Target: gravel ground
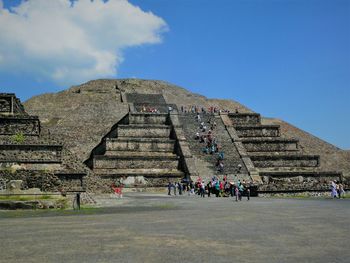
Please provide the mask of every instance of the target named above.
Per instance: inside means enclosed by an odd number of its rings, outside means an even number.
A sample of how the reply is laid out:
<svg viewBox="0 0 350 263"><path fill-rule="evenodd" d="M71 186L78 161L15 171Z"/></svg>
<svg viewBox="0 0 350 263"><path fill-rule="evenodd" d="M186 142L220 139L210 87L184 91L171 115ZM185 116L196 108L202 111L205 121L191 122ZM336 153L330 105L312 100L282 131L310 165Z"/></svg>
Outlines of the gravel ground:
<svg viewBox="0 0 350 263"><path fill-rule="evenodd" d="M100 196L95 199L105 207L87 208L77 211L0 211L1 238L0 243L0 262L194 262L318 262L350 262L350 240L349 236L350 200L314 199L297 199L253 198L249 201L234 202L231 198L200 198L196 196L165 196L161 194L127 193L123 199L112 199L107 196Z"/></svg>

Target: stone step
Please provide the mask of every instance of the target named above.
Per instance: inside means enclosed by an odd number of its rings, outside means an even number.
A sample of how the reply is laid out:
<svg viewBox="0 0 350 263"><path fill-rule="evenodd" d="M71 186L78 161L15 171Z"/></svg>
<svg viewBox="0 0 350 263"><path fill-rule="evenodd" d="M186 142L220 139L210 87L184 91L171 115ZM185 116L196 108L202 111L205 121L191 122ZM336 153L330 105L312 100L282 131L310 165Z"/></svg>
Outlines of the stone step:
<svg viewBox="0 0 350 263"><path fill-rule="evenodd" d="M291 139L277 138L269 137L263 138L265 137L260 137L258 138L244 138L243 137L242 142L245 148L248 152L269 152L290 151L298 151L298 140L296 139Z"/></svg>
<svg viewBox="0 0 350 263"><path fill-rule="evenodd" d="M228 116L231 120L233 125L236 126L236 125L240 126L245 125L257 125L261 124L261 118L260 114L254 113L229 113Z"/></svg>
<svg viewBox="0 0 350 263"><path fill-rule="evenodd" d="M185 174L181 171L176 169L160 169L155 168L151 169L94 169L94 172L98 175L102 177L114 177L133 176L154 177L183 177L184 175Z"/></svg>
<svg viewBox="0 0 350 263"><path fill-rule="evenodd" d="M313 167L265 167L261 168L258 168L259 172L259 174L264 173L279 173L292 172L290 173L299 172L311 172L309 173L315 172L315 168Z"/></svg>
<svg viewBox="0 0 350 263"><path fill-rule="evenodd" d="M158 138L162 137L163 138L170 138L171 126L162 125L148 124L131 124L129 125L118 125L118 129L117 131L118 137L133 137L150 138L154 138L152 137Z"/></svg>
<svg viewBox="0 0 350 263"><path fill-rule="evenodd" d="M310 170L306 170L280 171L282 170L274 171L260 170L259 175L262 176L270 176L283 178L282 177L298 176L317 177L338 177L338 179L342 176L342 172L330 171L318 171L314 169L313 170L309 169Z"/></svg>
<svg viewBox="0 0 350 263"><path fill-rule="evenodd" d="M329 191L330 185L330 181L341 181L342 177L342 173L331 171L315 171L317 170L309 171L299 171L295 170L293 171L278 171L274 172L268 171L260 171L260 175L262 179L263 184L259 186L258 192L283 192L318 191Z"/></svg>
<svg viewBox="0 0 350 263"><path fill-rule="evenodd" d="M105 153L106 156L123 157L150 157L163 158L167 158L178 157L172 152L168 152L146 151L109 151Z"/></svg>
<svg viewBox="0 0 350 263"><path fill-rule="evenodd" d="M261 168L266 167L315 167L319 166L319 158L321 158L317 155L309 155L293 154L295 155L287 154L286 155L280 154L251 154L250 157L255 167Z"/></svg>
<svg viewBox="0 0 350 263"><path fill-rule="evenodd" d="M177 169L179 165L178 159L176 155L170 157L156 156L107 156L102 155L94 157L94 162L93 166L95 170L100 168L107 169L150 169L154 168L165 169Z"/></svg>
<svg viewBox="0 0 350 263"><path fill-rule="evenodd" d="M235 126L236 131L238 136L241 137L279 137L280 135L280 126L278 125L247 125L245 126Z"/></svg>
<svg viewBox="0 0 350 263"><path fill-rule="evenodd" d="M48 145L36 144L38 145L32 144L6 144L0 145L0 162L5 163L9 162L26 163L61 163L62 159L61 157L62 153L62 145Z"/></svg>
<svg viewBox="0 0 350 263"><path fill-rule="evenodd" d="M153 124L164 125L168 123L168 114L164 114L144 113L134 113L129 115L129 123L132 124Z"/></svg>
<svg viewBox="0 0 350 263"><path fill-rule="evenodd" d="M119 137L117 138L107 138L105 142L106 144L106 154L111 155L115 151L139 151L143 152L147 151L164 152L174 152L175 141L167 138L133 138Z"/></svg>
<svg viewBox="0 0 350 263"><path fill-rule="evenodd" d="M16 116L12 115L10 116L6 116L2 115L1 117L0 115L0 135L11 135L22 134L26 136L39 136L40 132L40 125L39 118L36 116L32 116L24 115Z"/></svg>

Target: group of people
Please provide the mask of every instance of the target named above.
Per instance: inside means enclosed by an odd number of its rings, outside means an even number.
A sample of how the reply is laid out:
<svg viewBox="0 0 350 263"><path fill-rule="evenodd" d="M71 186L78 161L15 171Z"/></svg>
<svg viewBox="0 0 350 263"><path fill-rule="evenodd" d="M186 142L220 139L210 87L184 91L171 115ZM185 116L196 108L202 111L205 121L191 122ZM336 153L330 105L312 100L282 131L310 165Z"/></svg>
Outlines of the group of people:
<svg viewBox="0 0 350 263"><path fill-rule="evenodd" d="M246 196L248 201L250 200L250 196L252 184L247 182L238 180L237 183L228 181L226 176L224 176L223 180L219 180L219 177L214 176L207 182L206 182L200 178L194 184L192 181L188 182L168 182L168 195L183 195L186 191L190 197L190 195L198 195L204 198L205 196L210 197L214 195L217 197L235 197L236 201L242 201L242 196Z"/></svg>
<svg viewBox="0 0 350 263"><path fill-rule="evenodd" d="M226 109L220 109L219 107L215 106L209 106L208 108L201 106L193 105L190 105L186 106L181 106L181 108L180 108L182 113L219 113L226 112L224 113L229 113L230 111Z"/></svg>
<svg viewBox="0 0 350 263"><path fill-rule="evenodd" d="M331 197L334 198L339 198L339 199L343 197L344 199L345 195L345 192L344 187L340 182L336 181L331 181Z"/></svg>
<svg viewBox="0 0 350 263"><path fill-rule="evenodd" d="M204 122L205 121L202 121L199 113L197 113L196 119L198 123L200 123L197 131L195 135L195 140L198 140L199 142L204 144L204 147L202 148L202 152L206 154L217 154L216 163L217 170L222 173L224 172L224 152L222 151L221 146L218 142L217 138L214 135L214 129L215 131L217 125L215 121L216 120L212 121L209 118L208 125L210 126L209 130L208 128Z"/></svg>
<svg viewBox="0 0 350 263"><path fill-rule="evenodd" d="M178 195L182 195L184 192L188 192L188 195L194 194L195 192L195 190L193 182L170 182L169 180L168 187L168 195L172 195L172 193L175 195L180 194Z"/></svg>
<svg viewBox="0 0 350 263"><path fill-rule="evenodd" d="M226 175L221 182L217 176L213 176L211 180L207 183L203 180L197 181L196 186L198 190L198 195L204 198L206 195L209 197L214 194L217 197L230 197L228 196L235 197L235 201L241 201L243 195L247 196L247 200L250 200L251 183L242 182L238 179L237 183L233 182L228 182Z"/></svg>
<svg viewBox="0 0 350 263"><path fill-rule="evenodd" d="M160 112L157 108L153 107L146 107L144 104L141 109L141 112L148 113L160 113Z"/></svg>

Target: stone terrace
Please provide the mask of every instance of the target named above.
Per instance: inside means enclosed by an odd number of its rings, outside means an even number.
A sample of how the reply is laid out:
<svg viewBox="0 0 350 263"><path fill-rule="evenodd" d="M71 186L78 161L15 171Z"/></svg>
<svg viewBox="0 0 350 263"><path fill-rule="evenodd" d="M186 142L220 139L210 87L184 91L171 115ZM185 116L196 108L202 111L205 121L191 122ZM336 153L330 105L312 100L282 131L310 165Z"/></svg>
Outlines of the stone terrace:
<svg viewBox="0 0 350 263"><path fill-rule="evenodd" d="M62 144L42 134L41 133L40 122L37 116L29 116L24 110L23 106L14 94L0 94L0 179L5 181L14 180L22 180L25 187L35 187L45 191L56 191L61 188L67 191L84 191L83 178L86 174L86 169L80 164L74 158Z"/></svg>
<svg viewBox="0 0 350 263"><path fill-rule="evenodd" d="M103 150L98 154L93 154L91 167L95 173L102 178L108 184L119 182L128 187L164 187L171 180L179 181L184 177L184 173L180 169L179 161L180 157L175 154L175 148L176 140L171 138L171 133L172 127L169 122L169 114L143 113L132 113L130 112L127 117L126 122L118 124L114 136L106 137L102 144Z"/></svg>
<svg viewBox="0 0 350 263"><path fill-rule="evenodd" d="M238 137L236 139L241 141L246 151L254 166L258 171L264 184L260 187L260 191L292 191L315 190L329 190L329 180L342 180L341 173L332 171L326 172L320 172L316 169L320 166L320 157L317 155L306 155L301 152L299 146L299 140L291 138L289 139L280 137L280 130L278 125L262 125L260 114L252 113L230 113L228 115Z"/></svg>

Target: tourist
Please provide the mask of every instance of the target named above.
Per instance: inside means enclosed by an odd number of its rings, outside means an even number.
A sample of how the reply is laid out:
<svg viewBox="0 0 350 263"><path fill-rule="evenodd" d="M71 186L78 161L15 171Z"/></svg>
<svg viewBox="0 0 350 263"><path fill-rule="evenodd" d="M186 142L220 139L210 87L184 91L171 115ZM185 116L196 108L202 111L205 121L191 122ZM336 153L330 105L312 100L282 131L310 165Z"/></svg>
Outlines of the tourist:
<svg viewBox="0 0 350 263"><path fill-rule="evenodd" d="M239 189L237 185L234 185L235 199L236 202L241 199L239 196L240 194Z"/></svg>
<svg viewBox="0 0 350 263"><path fill-rule="evenodd" d="M218 179L215 183L215 193L216 197L219 197L220 191L220 183Z"/></svg>
<svg viewBox="0 0 350 263"><path fill-rule="evenodd" d="M251 200L250 199L251 187L251 183L248 184L250 185L246 185L246 186L245 189L246 187L247 201Z"/></svg>
<svg viewBox="0 0 350 263"><path fill-rule="evenodd" d="M218 166L218 170L220 173L224 172L224 165L222 160L219 160Z"/></svg>
<svg viewBox="0 0 350 263"><path fill-rule="evenodd" d="M229 183L230 187L230 196L233 197L235 193L234 192L235 189L234 184L235 183L231 182Z"/></svg>
<svg viewBox="0 0 350 263"><path fill-rule="evenodd" d="M218 156L218 160L223 160L224 158L224 152L220 151L222 152L219 152Z"/></svg>
<svg viewBox="0 0 350 263"><path fill-rule="evenodd" d="M341 197L345 198L345 193L344 189L343 184L339 183L338 186L338 196L339 200Z"/></svg>
<svg viewBox="0 0 350 263"><path fill-rule="evenodd" d="M333 198L337 198L337 186L336 181L331 181L331 197Z"/></svg>
<svg viewBox="0 0 350 263"><path fill-rule="evenodd" d="M242 196L244 191L244 187L242 183L241 183L239 179L237 186L238 185L239 196L237 197L239 197L239 201L241 201L242 200Z"/></svg>
<svg viewBox="0 0 350 263"><path fill-rule="evenodd" d="M177 181L174 185L174 194L176 197L176 189L178 188L178 184Z"/></svg>
<svg viewBox="0 0 350 263"><path fill-rule="evenodd" d="M239 164L237 166L237 173L240 173L242 168L242 166L243 165Z"/></svg>
<svg viewBox="0 0 350 263"><path fill-rule="evenodd" d="M200 133L198 132L196 132L195 137L196 140L199 140L200 136Z"/></svg>
<svg viewBox="0 0 350 263"><path fill-rule="evenodd" d="M190 183L190 194L193 194L194 196L195 192L195 187L192 181Z"/></svg>
<svg viewBox="0 0 350 263"><path fill-rule="evenodd" d="M169 180L168 187L168 195L171 195L171 192L172 184Z"/></svg>
<svg viewBox="0 0 350 263"><path fill-rule="evenodd" d="M203 180L202 183L201 181L198 185L199 189L199 192L200 196L204 198L205 196L205 185Z"/></svg>
<svg viewBox="0 0 350 263"><path fill-rule="evenodd" d="M183 188L182 190L182 185L179 181L179 183L177 183L178 187L179 195L182 195L182 192Z"/></svg>
<svg viewBox="0 0 350 263"><path fill-rule="evenodd" d="M209 198L212 190L212 183L209 181L207 185L208 195Z"/></svg>

